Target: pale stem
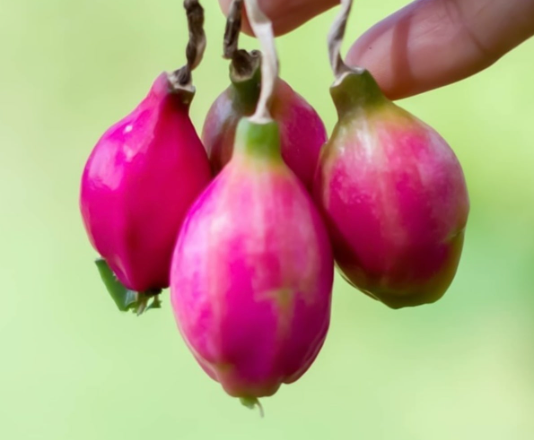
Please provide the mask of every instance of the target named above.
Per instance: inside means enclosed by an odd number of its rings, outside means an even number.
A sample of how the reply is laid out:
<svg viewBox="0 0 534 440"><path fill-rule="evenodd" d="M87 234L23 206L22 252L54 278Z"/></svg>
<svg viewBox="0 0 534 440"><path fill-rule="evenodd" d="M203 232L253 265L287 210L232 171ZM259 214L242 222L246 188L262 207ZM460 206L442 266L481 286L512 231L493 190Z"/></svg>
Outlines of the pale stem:
<svg viewBox="0 0 534 440"><path fill-rule="evenodd" d="M353 0L341 0L341 9L332 26L328 35L328 47L330 62L336 79L338 79L348 72L362 70L360 69L353 69L346 65L342 58L340 53L345 34L348 19L352 8Z"/></svg>
<svg viewBox="0 0 534 440"><path fill-rule="evenodd" d="M261 67L262 77L262 87L258 103L255 114L249 120L259 123L266 123L272 120L269 110L269 104L273 95L279 71L279 65L273 30L271 21L265 15L260 8L257 0L245 0L248 18L252 29L259 41L263 52Z"/></svg>

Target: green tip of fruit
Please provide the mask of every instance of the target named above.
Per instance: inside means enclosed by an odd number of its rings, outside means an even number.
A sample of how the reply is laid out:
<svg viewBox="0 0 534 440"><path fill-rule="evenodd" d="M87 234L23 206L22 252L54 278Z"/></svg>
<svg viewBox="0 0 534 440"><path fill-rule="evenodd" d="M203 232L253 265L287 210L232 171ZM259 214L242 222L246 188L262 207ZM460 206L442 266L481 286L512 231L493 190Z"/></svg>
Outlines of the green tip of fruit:
<svg viewBox="0 0 534 440"><path fill-rule="evenodd" d="M161 308L161 302L159 298L159 294L161 290L149 292L136 292L126 288L117 278L107 263L104 259L97 259L95 263L108 292L121 312L127 312L132 311L139 316L148 310Z"/></svg>
<svg viewBox="0 0 534 440"><path fill-rule="evenodd" d="M282 161L280 150L280 136L278 124L274 121L270 121L265 123L259 123L247 118L242 118L238 125L236 136L235 152L238 153L272 160L278 162Z"/></svg>
<svg viewBox="0 0 534 440"><path fill-rule="evenodd" d="M349 72L340 77L332 86L330 91L340 118L347 114L359 109L364 108L368 110L374 108L378 108L382 105L390 102L384 95L379 86L371 74L367 70L357 71Z"/></svg>
<svg viewBox="0 0 534 440"><path fill-rule="evenodd" d="M244 398L240 398L240 403L241 401L242 405L252 410L258 407L260 412L260 415L263 419L264 415L264 411L262 406L258 398L248 397Z"/></svg>

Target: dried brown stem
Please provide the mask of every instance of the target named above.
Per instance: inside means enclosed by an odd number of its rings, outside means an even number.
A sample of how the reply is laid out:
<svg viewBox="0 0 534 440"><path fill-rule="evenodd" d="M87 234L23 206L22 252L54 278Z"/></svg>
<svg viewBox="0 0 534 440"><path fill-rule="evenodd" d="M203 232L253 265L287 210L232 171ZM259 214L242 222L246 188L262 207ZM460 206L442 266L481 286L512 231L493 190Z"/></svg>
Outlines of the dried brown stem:
<svg viewBox="0 0 534 440"><path fill-rule="evenodd" d="M239 41L239 37L241 30L242 22L243 0L233 0L228 14L224 36L223 53L224 58L229 59L233 59L238 49Z"/></svg>
<svg viewBox="0 0 534 440"><path fill-rule="evenodd" d="M204 10L198 0L184 0L184 7L186 11L189 33L189 40L186 50L187 64L191 71L195 69L200 63L202 59L206 45L206 38L204 30Z"/></svg>
<svg viewBox="0 0 534 440"><path fill-rule="evenodd" d="M199 65L202 60L206 46L206 36L204 30L204 10L198 0L184 0L183 6L186 12L189 34L189 38L186 50L186 56L187 64L183 67L172 74L170 80L174 87L178 89L192 89L192 71Z"/></svg>
<svg viewBox="0 0 534 440"><path fill-rule="evenodd" d="M249 52L245 50L237 50L233 56L230 69L232 81L238 82L247 80L253 77L255 73L261 66L261 52L257 50L253 50Z"/></svg>
<svg viewBox="0 0 534 440"><path fill-rule="evenodd" d="M223 57L231 60L231 75L232 81L241 81L250 79L261 65L261 52L254 50L250 52L243 49L239 49L239 38L242 24L243 4L243 0L233 0L228 13L224 37L223 50Z"/></svg>

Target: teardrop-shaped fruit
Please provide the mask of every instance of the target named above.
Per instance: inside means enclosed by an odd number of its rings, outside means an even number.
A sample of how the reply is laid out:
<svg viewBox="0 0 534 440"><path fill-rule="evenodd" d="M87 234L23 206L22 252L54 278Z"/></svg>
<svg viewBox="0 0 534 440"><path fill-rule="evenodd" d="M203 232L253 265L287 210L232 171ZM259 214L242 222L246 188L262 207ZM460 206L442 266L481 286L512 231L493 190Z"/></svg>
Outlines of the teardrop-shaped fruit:
<svg viewBox="0 0 534 440"><path fill-rule="evenodd" d="M211 180L211 173L206 153L188 115L193 92L172 87L168 74L162 74L155 81L148 95L133 112L107 130L95 147L86 165L82 178L80 205L86 229L93 246L106 261L121 283L128 289L139 292L151 292L168 287L171 257L179 230L188 209L196 198Z"/></svg>
<svg viewBox="0 0 534 440"><path fill-rule="evenodd" d="M271 113L273 118L279 125L281 137L281 153L284 160L289 167L310 191L321 148L327 140L324 124L317 113L310 104L284 81L278 77L271 104ZM250 71L238 73L235 69L231 69L231 85L218 97L209 110L203 129L202 139L207 151L214 173L218 173L229 161L232 156L237 126L242 117L252 115L258 102L261 86L261 74L258 61Z"/></svg>
<svg viewBox="0 0 534 440"><path fill-rule="evenodd" d="M339 120L330 139L322 153L314 185L314 197L327 222L337 265L346 279L360 290L394 308L432 303L442 297L454 278L461 255L469 208L469 201L463 171L453 151L436 131L384 97L375 81L367 71L347 73L332 86L331 93L338 111Z"/></svg>
<svg viewBox="0 0 534 440"><path fill-rule="evenodd" d="M238 126L234 157L192 207L181 231L174 254L171 272L171 296L178 327L199 364L212 378L221 383L226 392L248 404L260 397L273 395L283 383L292 383L302 376L315 359L324 342L329 325L333 270L333 258L326 228L305 188L283 162L279 150L279 131L275 122L261 124L243 118Z"/></svg>

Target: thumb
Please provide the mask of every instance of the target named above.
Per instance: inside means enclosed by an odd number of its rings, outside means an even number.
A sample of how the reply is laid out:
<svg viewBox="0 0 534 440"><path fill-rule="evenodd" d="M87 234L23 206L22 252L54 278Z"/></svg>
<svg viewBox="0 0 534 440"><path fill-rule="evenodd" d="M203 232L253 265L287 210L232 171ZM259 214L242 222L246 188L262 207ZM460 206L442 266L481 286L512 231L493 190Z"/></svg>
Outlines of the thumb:
<svg viewBox="0 0 534 440"><path fill-rule="evenodd" d="M348 53L347 63L367 68L375 77L387 95L393 99L403 98L446 85L468 77L490 66L505 54L534 34L534 0L418 0L377 24L356 41Z"/></svg>

